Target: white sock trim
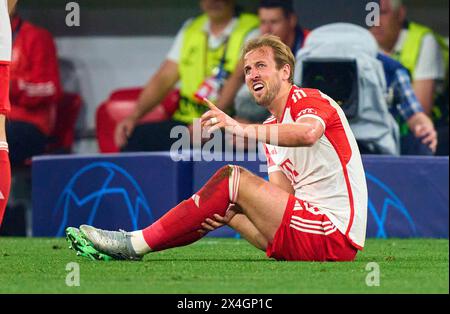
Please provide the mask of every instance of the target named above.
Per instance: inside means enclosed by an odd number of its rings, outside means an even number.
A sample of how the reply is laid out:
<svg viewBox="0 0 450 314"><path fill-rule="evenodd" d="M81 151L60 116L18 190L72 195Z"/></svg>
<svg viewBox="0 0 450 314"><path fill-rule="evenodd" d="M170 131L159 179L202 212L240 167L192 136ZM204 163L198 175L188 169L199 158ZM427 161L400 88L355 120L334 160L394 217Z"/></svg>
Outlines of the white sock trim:
<svg viewBox="0 0 450 314"><path fill-rule="evenodd" d="M8 145L8 143L4 141L0 141L0 150L5 150L3 151L9 152Z"/></svg>
<svg viewBox="0 0 450 314"><path fill-rule="evenodd" d="M144 238L142 229L137 231L135 231L131 232L131 244L133 248L138 255L143 255L149 253L151 250Z"/></svg>
<svg viewBox="0 0 450 314"><path fill-rule="evenodd" d="M229 178L229 198L231 203L236 203L238 195L238 191L240 179L240 170L238 166L229 166L232 168L232 172L230 177Z"/></svg>

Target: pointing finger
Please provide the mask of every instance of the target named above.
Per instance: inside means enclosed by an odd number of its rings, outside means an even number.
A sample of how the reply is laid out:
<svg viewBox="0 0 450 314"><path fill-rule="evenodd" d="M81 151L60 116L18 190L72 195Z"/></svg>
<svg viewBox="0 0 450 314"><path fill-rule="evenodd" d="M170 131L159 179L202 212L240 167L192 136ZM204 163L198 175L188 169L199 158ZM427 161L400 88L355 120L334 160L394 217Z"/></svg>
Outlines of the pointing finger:
<svg viewBox="0 0 450 314"><path fill-rule="evenodd" d="M203 98L203 100L211 110L219 110L213 103L206 98Z"/></svg>

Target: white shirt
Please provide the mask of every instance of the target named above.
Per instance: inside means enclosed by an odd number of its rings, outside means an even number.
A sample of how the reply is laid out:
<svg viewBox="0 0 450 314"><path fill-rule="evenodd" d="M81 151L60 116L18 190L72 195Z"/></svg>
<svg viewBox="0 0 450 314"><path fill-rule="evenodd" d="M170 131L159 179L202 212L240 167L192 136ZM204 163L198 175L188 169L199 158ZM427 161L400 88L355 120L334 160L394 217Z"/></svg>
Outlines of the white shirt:
<svg viewBox="0 0 450 314"><path fill-rule="evenodd" d="M419 55L415 69L413 80L421 80L434 79L432 80L444 79L445 75L445 71L444 60L441 52L440 47L433 35L434 34L429 33L423 37ZM405 42L408 33L408 29L403 29L400 33L399 37L394 47L394 52L400 52Z"/></svg>
<svg viewBox="0 0 450 314"><path fill-rule="evenodd" d="M8 7L7 0L0 0L0 63L9 63L11 59L11 29L8 11Z"/></svg>
<svg viewBox="0 0 450 314"><path fill-rule="evenodd" d="M267 119L265 124L272 124L276 123L289 124L301 121L302 118L309 117L317 119L324 126L324 135L311 147L283 147L266 144L266 154L268 162L268 172L282 171L290 181L295 191L295 197L305 201L310 206L307 210L325 214L341 233L345 235L356 248L362 249L365 243L368 200L367 189L363 165L357 144L344 113L334 100L314 89L303 89L293 85L281 121L277 121L273 116Z"/></svg>

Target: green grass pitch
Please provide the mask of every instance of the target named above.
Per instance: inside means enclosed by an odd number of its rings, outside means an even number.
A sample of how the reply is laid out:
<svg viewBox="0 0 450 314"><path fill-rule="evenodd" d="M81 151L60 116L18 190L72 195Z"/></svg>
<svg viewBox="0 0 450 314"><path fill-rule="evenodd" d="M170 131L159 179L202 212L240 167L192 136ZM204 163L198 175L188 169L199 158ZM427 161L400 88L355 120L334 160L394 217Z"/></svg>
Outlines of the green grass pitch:
<svg viewBox="0 0 450 314"><path fill-rule="evenodd" d="M264 294L291 293L449 293L449 240L423 239L367 239L365 251L359 253L355 262L339 263L277 262L266 258L264 253L254 248L243 240L208 238L189 246L150 254L141 262L95 262L76 256L63 239L31 238L0 238L0 293L213 293L260 293ZM66 285L66 279L72 269L66 270L66 264L75 262L79 264L80 285L71 287ZM365 279L372 274L365 268L369 262L375 262L379 265L380 277L379 286L368 286Z"/></svg>

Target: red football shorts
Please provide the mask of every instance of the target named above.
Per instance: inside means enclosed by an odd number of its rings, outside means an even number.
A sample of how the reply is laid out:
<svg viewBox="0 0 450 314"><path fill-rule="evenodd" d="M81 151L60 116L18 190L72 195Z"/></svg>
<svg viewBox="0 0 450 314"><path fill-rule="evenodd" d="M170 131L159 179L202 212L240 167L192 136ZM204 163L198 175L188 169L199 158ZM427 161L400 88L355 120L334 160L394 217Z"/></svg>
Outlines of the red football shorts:
<svg viewBox="0 0 450 314"><path fill-rule="evenodd" d="M304 209L305 202L290 195L282 222L276 233L272 242L267 247L267 256L278 260L299 261L351 261L356 257L357 249L353 247L349 241L331 222L326 215L321 214L317 211L313 212Z"/></svg>

